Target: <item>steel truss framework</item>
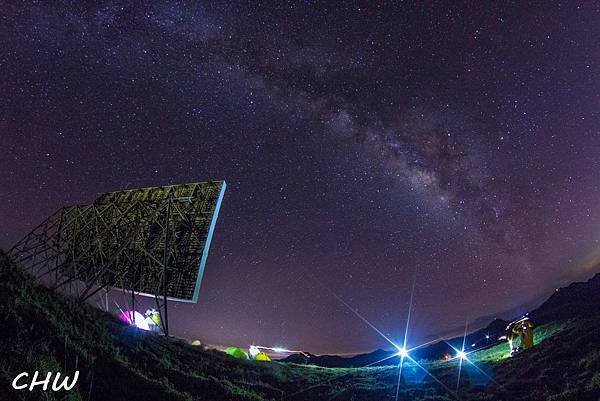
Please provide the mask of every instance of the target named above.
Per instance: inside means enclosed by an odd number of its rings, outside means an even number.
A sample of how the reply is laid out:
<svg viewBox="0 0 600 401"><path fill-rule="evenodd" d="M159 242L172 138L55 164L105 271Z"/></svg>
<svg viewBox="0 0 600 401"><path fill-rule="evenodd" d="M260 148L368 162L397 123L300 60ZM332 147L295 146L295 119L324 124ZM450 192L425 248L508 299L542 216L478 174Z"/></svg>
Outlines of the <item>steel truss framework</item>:
<svg viewBox="0 0 600 401"><path fill-rule="evenodd" d="M171 299L187 302L197 302L200 285L216 220L226 185L224 181L206 182L139 189L107 193L98 197L92 204L63 207L43 222L14 246L9 252L14 260L52 288L69 293L81 300L86 300L103 290L115 287L131 293L133 302L135 293L153 296L161 313L164 333L168 333L167 300Z"/></svg>

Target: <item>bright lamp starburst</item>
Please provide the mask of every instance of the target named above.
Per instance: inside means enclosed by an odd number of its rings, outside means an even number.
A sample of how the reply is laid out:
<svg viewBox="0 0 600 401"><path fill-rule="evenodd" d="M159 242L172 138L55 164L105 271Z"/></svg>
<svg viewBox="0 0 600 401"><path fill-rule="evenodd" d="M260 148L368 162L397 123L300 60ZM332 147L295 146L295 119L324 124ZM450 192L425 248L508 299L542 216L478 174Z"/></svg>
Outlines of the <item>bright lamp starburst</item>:
<svg viewBox="0 0 600 401"><path fill-rule="evenodd" d="M409 354L407 349L404 347L402 347L398 349L397 355L402 356L400 357L404 358L408 357Z"/></svg>

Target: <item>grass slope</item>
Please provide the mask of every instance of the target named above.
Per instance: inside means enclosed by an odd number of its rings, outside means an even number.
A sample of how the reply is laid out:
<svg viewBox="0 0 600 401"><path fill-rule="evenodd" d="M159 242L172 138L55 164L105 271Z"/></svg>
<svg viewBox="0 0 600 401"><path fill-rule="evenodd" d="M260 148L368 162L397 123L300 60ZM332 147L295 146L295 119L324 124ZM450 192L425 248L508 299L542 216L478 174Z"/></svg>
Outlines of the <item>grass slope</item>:
<svg viewBox="0 0 600 401"><path fill-rule="evenodd" d="M181 341L143 332L124 326L112 316L90 306L77 303L56 294L36 284L16 267L0 251L0 315L3 331L0 341L0 400L125 400L129 401L172 400L395 400L398 368L387 367L335 369L276 363L266 363L236 360L222 353L190 346ZM533 349L511 358L504 358L507 348L501 345L469 355L477 369L467 363L462 369L460 385L457 391L458 361L427 363L427 368L440 384L413 363L406 363L398 396L399 400L542 400L597 400L600 393L600 318L587 314L569 321L547 325L538 330L538 340L544 340ZM60 371L68 374L80 369L80 379L75 389L69 392L14 391L10 386L12 379L22 371ZM487 380L486 374L494 378L485 386L476 385Z"/></svg>

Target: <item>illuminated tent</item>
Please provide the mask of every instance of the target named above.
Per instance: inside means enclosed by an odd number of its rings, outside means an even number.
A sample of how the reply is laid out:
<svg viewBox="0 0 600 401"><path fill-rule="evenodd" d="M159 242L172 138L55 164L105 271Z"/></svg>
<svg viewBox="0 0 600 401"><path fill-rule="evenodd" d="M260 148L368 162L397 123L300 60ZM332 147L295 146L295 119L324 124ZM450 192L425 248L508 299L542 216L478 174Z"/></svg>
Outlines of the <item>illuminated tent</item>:
<svg viewBox="0 0 600 401"><path fill-rule="evenodd" d="M147 320L148 319L149 324L152 324L156 326L160 326L161 324L161 320L160 313L154 309L149 309L145 312L145 316Z"/></svg>
<svg viewBox="0 0 600 401"><path fill-rule="evenodd" d="M160 313L154 309L148 309L145 313L145 321L150 331L158 332L160 330L161 324L161 320Z"/></svg>
<svg viewBox="0 0 600 401"><path fill-rule="evenodd" d="M197 339L195 339L191 341L191 345L196 346L201 346L201 341Z"/></svg>
<svg viewBox="0 0 600 401"><path fill-rule="evenodd" d="M255 357L254 359L257 361L271 361L271 360L268 355L264 352L259 352Z"/></svg>
<svg viewBox="0 0 600 401"><path fill-rule="evenodd" d="M127 310L120 313L119 317L121 321L127 324L135 326L141 329L146 331L150 330L148 323L143 315L137 311Z"/></svg>
<svg viewBox="0 0 600 401"><path fill-rule="evenodd" d="M228 347L224 352L235 358L242 359L248 359L248 354L242 349L238 347Z"/></svg>

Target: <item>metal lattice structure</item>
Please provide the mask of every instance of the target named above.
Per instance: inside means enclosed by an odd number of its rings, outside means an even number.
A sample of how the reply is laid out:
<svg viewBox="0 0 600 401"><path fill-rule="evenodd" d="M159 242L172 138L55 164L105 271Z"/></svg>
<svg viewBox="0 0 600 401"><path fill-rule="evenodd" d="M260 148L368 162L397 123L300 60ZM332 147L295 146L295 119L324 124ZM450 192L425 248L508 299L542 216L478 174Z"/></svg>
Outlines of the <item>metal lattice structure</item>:
<svg viewBox="0 0 600 401"><path fill-rule="evenodd" d="M167 299L196 303L213 232L226 186L224 181L207 182L138 189L106 193L100 196L92 204L63 207L37 227L14 246L9 252L15 261L54 288L69 292L82 300L88 299L99 291L113 287L139 294L155 296L158 308L165 308L165 324Z"/></svg>

